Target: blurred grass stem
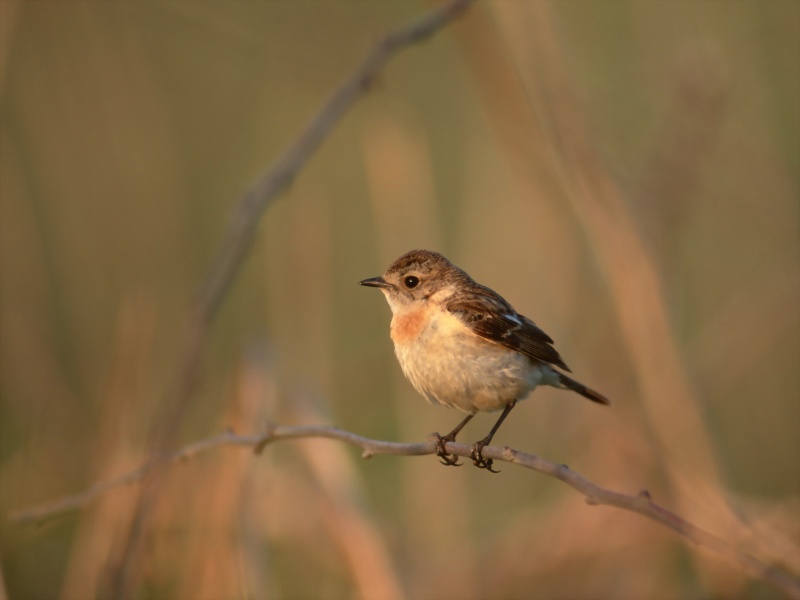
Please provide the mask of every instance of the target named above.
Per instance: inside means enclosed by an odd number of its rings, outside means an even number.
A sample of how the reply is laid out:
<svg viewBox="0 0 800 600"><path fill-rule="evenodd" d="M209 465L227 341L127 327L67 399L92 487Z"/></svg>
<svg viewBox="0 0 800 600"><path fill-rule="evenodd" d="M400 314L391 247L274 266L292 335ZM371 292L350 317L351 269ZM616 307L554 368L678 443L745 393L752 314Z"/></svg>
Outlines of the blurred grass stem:
<svg viewBox="0 0 800 600"><path fill-rule="evenodd" d="M256 182L240 201L234 212L221 246L190 310L173 382L166 394L161 415L157 420L151 441L151 463L159 463L161 455L173 439L201 377L201 363L208 330L239 271L254 240L260 217L266 207L288 188L296 176L346 113L370 88L378 73L396 53L429 37L463 13L473 0L454 0L437 7L419 19L388 34L371 49L363 61L334 91L297 137ZM145 522L158 490L158 479L148 476L141 490L132 526L114 565L110 597L126 598L131 596L136 576L134 572ZM156 472L150 464L143 467L145 476Z"/></svg>

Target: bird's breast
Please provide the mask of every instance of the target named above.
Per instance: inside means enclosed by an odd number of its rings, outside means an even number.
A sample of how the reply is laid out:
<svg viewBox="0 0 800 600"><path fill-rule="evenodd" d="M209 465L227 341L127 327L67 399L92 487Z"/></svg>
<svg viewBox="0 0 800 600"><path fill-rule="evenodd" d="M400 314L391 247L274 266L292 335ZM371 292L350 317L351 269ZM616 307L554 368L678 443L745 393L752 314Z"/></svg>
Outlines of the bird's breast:
<svg viewBox="0 0 800 600"><path fill-rule="evenodd" d="M445 311L437 311L423 308L399 312L392 317L391 333L396 355L404 373L416 389L432 403L445 405L469 412L499 410L513 400L522 398L535 387L541 375L528 357L481 338L475 334L456 316Z"/></svg>
<svg viewBox="0 0 800 600"><path fill-rule="evenodd" d="M425 327L427 323L427 312L424 308L406 311L400 314L394 315L391 323L390 332L391 338L395 344L407 345L416 342Z"/></svg>

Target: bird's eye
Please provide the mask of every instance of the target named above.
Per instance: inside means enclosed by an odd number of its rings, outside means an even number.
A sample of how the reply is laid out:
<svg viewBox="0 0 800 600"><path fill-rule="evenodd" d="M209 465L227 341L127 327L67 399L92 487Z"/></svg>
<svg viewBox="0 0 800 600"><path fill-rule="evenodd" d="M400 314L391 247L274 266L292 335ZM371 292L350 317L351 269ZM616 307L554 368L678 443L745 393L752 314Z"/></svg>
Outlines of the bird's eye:
<svg viewBox="0 0 800 600"><path fill-rule="evenodd" d="M408 275L410 276L405 277L403 281L405 286L410 289L417 287L419 285L420 281L418 277L412 275Z"/></svg>

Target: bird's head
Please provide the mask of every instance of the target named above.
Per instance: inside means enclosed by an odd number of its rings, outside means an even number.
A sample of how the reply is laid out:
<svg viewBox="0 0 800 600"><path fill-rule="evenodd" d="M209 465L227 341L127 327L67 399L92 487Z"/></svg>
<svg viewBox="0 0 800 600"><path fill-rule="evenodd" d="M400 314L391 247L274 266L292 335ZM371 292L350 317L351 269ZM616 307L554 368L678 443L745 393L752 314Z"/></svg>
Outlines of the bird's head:
<svg viewBox="0 0 800 600"><path fill-rule="evenodd" d="M461 281L469 279L468 275L440 254L426 250L412 250L394 261L382 276L361 280L359 285L380 288L394 313L425 303L442 303L454 293L456 285Z"/></svg>

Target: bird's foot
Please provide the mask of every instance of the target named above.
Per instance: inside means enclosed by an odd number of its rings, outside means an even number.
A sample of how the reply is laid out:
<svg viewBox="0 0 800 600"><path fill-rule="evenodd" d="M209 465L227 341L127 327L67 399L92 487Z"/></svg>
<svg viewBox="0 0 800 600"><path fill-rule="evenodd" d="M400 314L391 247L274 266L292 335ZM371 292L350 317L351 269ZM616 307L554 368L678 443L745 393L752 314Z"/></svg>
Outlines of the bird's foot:
<svg viewBox="0 0 800 600"><path fill-rule="evenodd" d="M452 435L442 436L440 434L436 433L437 442L435 454L441 459L440 462L447 466L462 466L462 463L458 463L458 456L454 454L448 454L445 447L447 443L455 441L455 436Z"/></svg>
<svg viewBox="0 0 800 600"><path fill-rule="evenodd" d="M475 443L472 447L470 457L473 461L474 465L479 468L486 469L493 473L499 473L499 471L492 469L493 459L489 458L489 459L483 457L482 452L483 448L490 443L485 439Z"/></svg>

